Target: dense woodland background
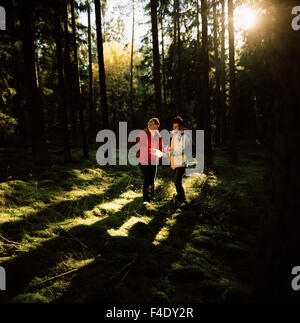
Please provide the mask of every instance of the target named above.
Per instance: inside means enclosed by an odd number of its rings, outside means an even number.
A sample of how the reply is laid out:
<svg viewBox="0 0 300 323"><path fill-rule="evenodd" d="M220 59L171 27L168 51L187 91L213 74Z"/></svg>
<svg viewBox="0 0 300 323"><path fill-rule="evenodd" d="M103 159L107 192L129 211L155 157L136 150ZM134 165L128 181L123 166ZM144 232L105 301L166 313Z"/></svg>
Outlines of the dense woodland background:
<svg viewBox="0 0 300 323"><path fill-rule="evenodd" d="M254 199L245 202L250 204L240 211L251 217L252 207L258 214L252 220L251 229L255 237L252 242L253 250L248 275L251 279L251 301L299 301L299 294L291 289L292 267L300 265L299 248L299 204L298 187L300 100L300 33L291 28L292 8L298 5L297 1L261 0L133 0L126 5L127 19L106 19L106 7L108 0L45 0L33 1L11 0L0 1L0 5L7 9L7 32L0 31L1 76L0 81L0 104L1 212L3 216L0 229L4 264L17 273L19 255L4 248L6 243L12 248L26 239L19 234L23 232L11 218L5 220L9 208L22 206L22 194L18 197L16 179L29 184L32 176L45 181L59 175L54 172L60 167L91 167L87 162L94 159L96 133L102 129L111 129L118 132L119 121L128 121L128 130L143 128L150 117L157 116L161 121L161 127L170 129L173 116L182 115L188 129L205 129L205 174L210 181L217 175L228 187L236 180L246 176L248 185L257 187L255 198L260 201L259 210ZM238 6L250 6L260 16L256 26L242 31L236 30L234 17ZM142 41L137 43L135 36L137 6L142 6L148 20L145 24L147 31ZM124 24L132 26L131 41L124 44ZM251 164L261 160L260 180L256 180ZM8 301L25 290L25 282L8 297ZM111 168L106 181L127 171L118 169L115 174ZM234 200L218 201L231 208ZM88 16L88 27L81 23L83 15ZM24 185L24 194L34 188ZM114 275L112 280L117 279L122 270ZM210 191L206 189L205 196L209 199ZM195 199L196 207L204 206ZM247 219L242 227L247 231ZM134 255L129 265L137 261ZM232 191L243 189L237 185ZM162 211L167 213L171 209L167 207ZM116 300L112 296L104 301ZM131 183L138 188L141 183ZM136 170L129 169L137 177ZM93 299L91 294L85 301ZM210 301L220 300L212 297Z"/></svg>

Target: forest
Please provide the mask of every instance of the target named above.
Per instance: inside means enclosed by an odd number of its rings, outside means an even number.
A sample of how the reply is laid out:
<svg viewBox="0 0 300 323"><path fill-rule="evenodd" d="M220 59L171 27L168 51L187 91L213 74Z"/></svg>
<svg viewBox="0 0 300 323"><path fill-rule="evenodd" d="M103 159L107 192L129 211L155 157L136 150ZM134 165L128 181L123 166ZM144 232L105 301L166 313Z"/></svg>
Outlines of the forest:
<svg viewBox="0 0 300 323"><path fill-rule="evenodd" d="M298 186L300 103L300 1L294 0L77 0L0 0L0 303L7 303L252 303L300 303L300 227ZM99 165L95 157L100 145L97 135L103 129L115 133L118 143L120 122L126 122L128 131L147 128L148 121L154 117L160 120L160 129L172 130L175 116L182 117L186 130L204 130L204 168L202 173L182 178L187 201L183 206L175 202L176 191L170 166L158 163L155 183L155 199L145 206L143 202L143 174L138 165Z"/></svg>

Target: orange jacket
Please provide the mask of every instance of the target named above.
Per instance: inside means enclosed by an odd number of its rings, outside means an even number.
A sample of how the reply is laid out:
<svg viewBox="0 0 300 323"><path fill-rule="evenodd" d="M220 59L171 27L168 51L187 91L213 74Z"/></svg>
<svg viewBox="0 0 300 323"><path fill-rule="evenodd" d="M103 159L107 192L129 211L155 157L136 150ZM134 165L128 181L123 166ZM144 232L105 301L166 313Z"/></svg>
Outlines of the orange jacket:
<svg viewBox="0 0 300 323"><path fill-rule="evenodd" d="M139 134L137 138L138 158L140 163L146 165L157 165L159 161L159 157L155 156L156 155L151 154L151 148L157 149L158 150L162 152L163 148L162 139L161 135L157 132L155 132L154 136L152 139L151 132L147 129L143 129Z"/></svg>

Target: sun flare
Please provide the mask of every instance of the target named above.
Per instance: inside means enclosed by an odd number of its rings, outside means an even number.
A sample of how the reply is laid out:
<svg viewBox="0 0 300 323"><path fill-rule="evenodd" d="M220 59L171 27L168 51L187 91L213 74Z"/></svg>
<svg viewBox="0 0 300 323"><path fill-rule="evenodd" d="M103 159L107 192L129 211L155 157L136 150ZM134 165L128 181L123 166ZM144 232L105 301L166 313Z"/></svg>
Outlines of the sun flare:
<svg viewBox="0 0 300 323"><path fill-rule="evenodd" d="M242 6L244 7L238 7L236 10L235 15L236 27L237 29L248 30L253 28L257 25L258 21L258 15L256 11L249 7L248 7Z"/></svg>

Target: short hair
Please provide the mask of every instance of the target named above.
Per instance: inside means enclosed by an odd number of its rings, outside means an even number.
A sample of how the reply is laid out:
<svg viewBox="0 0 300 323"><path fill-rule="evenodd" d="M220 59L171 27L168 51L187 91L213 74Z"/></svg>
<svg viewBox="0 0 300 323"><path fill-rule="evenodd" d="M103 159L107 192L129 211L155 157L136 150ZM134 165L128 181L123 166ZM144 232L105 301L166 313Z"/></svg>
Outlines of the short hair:
<svg viewBox="0 0 300 323"><path fill-rule="evenodd" d="M148 122L148 127L152 126L150 125L155 125L159 126L160 124L160 122L158 118L151 118Z"/></svg>
<svg viewBox="0 0 300 323"><path fill-rule="evenodd" d="M179 116L176 116L173 120L173 124L176 123L180 125L178 126L183 126L183 118Z"/></svg>

